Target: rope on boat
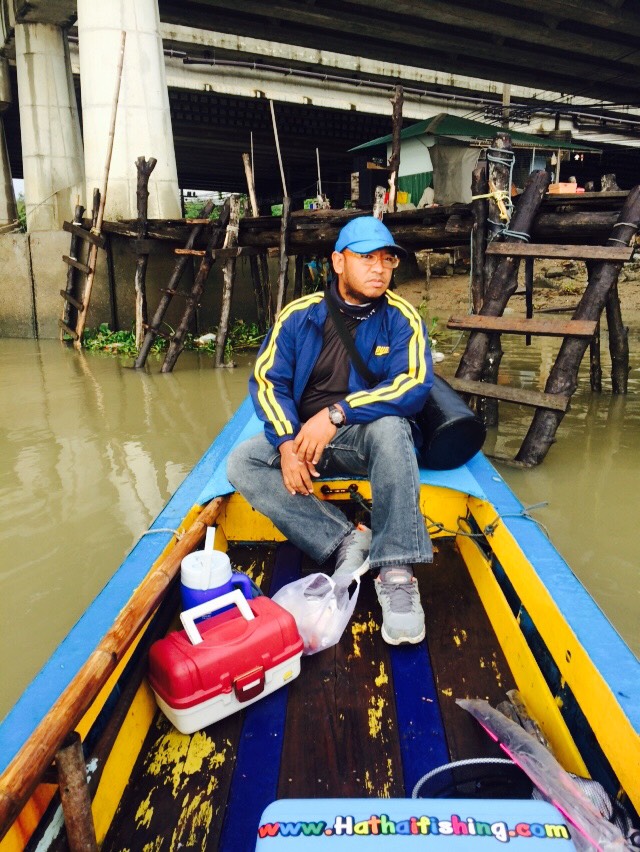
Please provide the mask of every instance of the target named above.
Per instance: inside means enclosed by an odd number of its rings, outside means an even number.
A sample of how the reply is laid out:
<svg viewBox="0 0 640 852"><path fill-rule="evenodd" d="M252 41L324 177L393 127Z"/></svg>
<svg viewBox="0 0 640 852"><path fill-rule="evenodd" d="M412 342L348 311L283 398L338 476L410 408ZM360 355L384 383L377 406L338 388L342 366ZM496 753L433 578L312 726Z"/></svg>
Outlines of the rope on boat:
<svg viewBox="0 0 640 852"><path fill-rule="evenodd" d="M149 529L142 533L140 537L150 534L157 533L172 533L176 538L179 542L186 532L181 531L170 528L152 528L154 529Z"/></svg>
<svg viewBox="0 0 640 852"><path fill-rule="evenodd" d="M423 775L417 782L412 791L411 798L417 799L420 789L425 782L441 772L451 769L466 766L485 764L508 764L511 766L518 766L515 762L510 759L504 758L473 758L455 761L440 766Z"/></svg>
<svg viewBox="0 0 640 852"><path fill-rule="evenodd" d="M501 519L510 517L519 518L525 518L537 524L549 539L550 537L547 527L538 519L529 514L530 510L548 506L548 501L540 501L540 502L526 506L519 512L511 513L502 513L490 524L485 527L484 531L486 535L491 535L495 530L495 528Z"/></svg>
<svg viewBox="0 0 640 852"><path fill-rule="evenodd" d="M468 532L463 529L460 524L466 519L461 516L458 520L459 527L455 530L450 529L426 515L424 516L429 532L444 532L456 536L458 535L471 538L485 538L493 535L498 525L502 519L509 517L524 518L537 524L543 531L548 538L550 537L547 527L538 519L530 515L530 511L534 509L544 507L548 505L548 501L543 501L526 506L519 512L509 513L502 513L496 516L494 520L488 524L478 533Z"/></svg>

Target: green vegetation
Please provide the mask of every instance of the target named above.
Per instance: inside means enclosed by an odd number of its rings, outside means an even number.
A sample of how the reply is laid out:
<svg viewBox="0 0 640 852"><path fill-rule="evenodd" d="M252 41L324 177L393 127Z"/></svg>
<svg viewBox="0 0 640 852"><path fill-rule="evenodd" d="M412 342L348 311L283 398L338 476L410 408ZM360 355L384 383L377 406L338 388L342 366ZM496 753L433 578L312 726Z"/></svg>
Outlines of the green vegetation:
<svg viewBox="0 0 640 852"><path fill-rule="evenodd" d="M184 201L184 214L186 219L197 219L202 218L202 213L206 203L206 199L198 199L187 197ZM240 194L240 218L242 218L248 209L248 196L245 194ZM219 207L215 205L209 217L209 221L218 221L222 208L222 203Z"/></svg>
<svg viewBox="0 0 640 852"><path fill-rule="evenodd" d="M107 323L103 323L98 328L85 330L83 338L84 347L90 351L101 351L133 358L137 356L134 331L111 331ZM229 330L225 348L225 361L229 361L234 353L245 349L258 348L264 337L255 322L248 323L242 320L235 320ZM198 337L188 334L185 341L185 349L201 351L213 354L215 350L215 331ZM159 354L166 350L169 342L164 338L157 335L150 353ZM174 332L167 325L168 332Z"/></svg>

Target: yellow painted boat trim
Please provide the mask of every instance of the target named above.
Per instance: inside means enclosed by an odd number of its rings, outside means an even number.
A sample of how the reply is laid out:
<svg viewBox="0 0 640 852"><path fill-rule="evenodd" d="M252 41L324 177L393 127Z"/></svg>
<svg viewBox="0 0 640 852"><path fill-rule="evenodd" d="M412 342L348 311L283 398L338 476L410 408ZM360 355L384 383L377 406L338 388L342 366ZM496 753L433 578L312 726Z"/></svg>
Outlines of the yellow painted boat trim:
<svg viewBox="0 0 640 852"><path fill-rule="evenodd" d="M218 537L222 531L225 537L219 539L224 550L226 541L283 541L284 537L269 519L253 508L239 494L233 493L225 502L218 517L219 528L216 534L216 547L219 541ZM458 527L458 520L467 514L467 496L459 492L436 486L422 485L420 493L420 509L426 521L432 538L454 534ZM346 494L326 495L321 492L321 487L327 484L336 489L346 489L352 482L357 481L359 493L366 500L372 499L369 481L346 479L319 483L314 483L314 494L320 499L330 501L344 501ZM444 530L434 527L430 520L442 525Z"/></svg>
<svg viewBox="0 0 640 852"><path fill-rule="evenodd" d="M584 776L588 775L586 766L563 718L559 708L547 684L511 610L491 570L490 562L474 541L467 537L459 536L457 542L472 579L500 642L502 649L528 710L539 724L552 746L555 755L566 770Z"/></svg>
<svg viewBox="0 0 640 852"><path fill-rule="evenodd" d="M550 593L538 577L513 536L503 523L499 523L489 539L491 546L543 640L563 679L572 691L578 704L585 715L613 769L636 809L640 809L640 739L608 685L602 677L561 613ZM491 505L470 497L469 504L471 512L481 529L495 520L496 512Z"/></svg>
<svg viewBox="0 0 640 852"><path fill-rule="evenodd" d="M98 846L102 845L149 729L157 711L156 703L152 692L146 681L143 681L135 696L128 714L117 736L104 768L97 791L92 803L92 809Z"/></svg>

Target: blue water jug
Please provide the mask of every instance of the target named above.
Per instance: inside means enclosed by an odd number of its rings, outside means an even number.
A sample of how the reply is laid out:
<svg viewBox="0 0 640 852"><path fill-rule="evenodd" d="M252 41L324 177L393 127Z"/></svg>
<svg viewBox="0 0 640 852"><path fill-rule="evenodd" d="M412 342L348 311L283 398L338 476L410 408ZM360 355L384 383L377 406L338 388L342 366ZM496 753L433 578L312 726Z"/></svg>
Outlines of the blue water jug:
<svg viewBox="0 0 640 852"><path fill-rule="evenodd" d="M215 528L208 528L204 550L191 553L184 557L181 564L181 587L182 609L186 610L237 589L241 590L245 598L251 599L253 595L252 583L247 575L233 571L227 553L213 549L213 540Z"/></svg>

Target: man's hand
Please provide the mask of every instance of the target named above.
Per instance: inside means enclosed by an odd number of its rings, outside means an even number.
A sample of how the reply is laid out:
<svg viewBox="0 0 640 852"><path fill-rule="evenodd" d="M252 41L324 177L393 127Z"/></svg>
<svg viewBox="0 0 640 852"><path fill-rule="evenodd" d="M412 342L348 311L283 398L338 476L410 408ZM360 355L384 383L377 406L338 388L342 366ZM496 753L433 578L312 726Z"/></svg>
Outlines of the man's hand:
<svg viewBox="0 0 640 852"><path fill-rule="evenodd" d="M325 447L337 432L337 427L330 421L328 409L324 408L304 423L293 442L293 448L297 455L298 460L307 467L313 476L320 476L314 467L320 460Z"/></svg>
<svg viewBox="0 0 640 852"><path fill-rule="evenodd" d="M308 495L312 493L312 485L311 472L315 476L319 475L315 470L311 471L309 466L303 461L300 461L294 447L294 440L289 440L279 445L279 450L281 458L281 469L284 486L291 494L295 494Z"/></svg>

